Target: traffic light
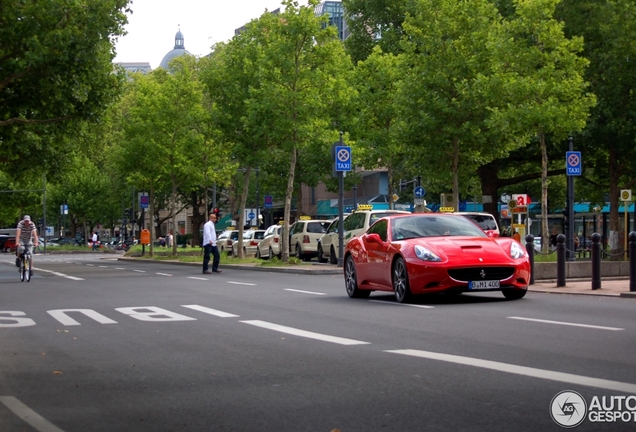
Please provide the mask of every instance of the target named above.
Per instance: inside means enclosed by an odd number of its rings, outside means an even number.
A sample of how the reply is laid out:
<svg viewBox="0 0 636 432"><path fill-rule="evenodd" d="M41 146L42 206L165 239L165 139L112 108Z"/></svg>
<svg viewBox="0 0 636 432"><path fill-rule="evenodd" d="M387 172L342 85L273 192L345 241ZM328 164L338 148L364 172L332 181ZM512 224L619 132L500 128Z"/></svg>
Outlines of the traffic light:
<svg viewBox="0 0 636 432"><path fill-rule="evenodd" d="M219 220L221 219L221 213L219 208L214 208L213 211L213 212L216 216L218 221Z"/></svg>
<svg viewBox="0 0 636 432"><path fill-rule="evenodd" d="M132 209L128 208L126 208L124 212L124 215L126 219L131 219L132 217Z"/></svg>

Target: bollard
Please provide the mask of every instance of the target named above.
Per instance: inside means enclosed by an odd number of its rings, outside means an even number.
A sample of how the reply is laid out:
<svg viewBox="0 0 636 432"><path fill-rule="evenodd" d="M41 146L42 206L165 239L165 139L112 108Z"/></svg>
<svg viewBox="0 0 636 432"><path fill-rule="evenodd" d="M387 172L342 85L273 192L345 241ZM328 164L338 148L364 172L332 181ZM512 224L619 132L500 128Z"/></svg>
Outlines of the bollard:
<svg viewBox="0 0 636 432"><path fill-rule="evenodd" d="M557 237L557 252L556 250L557 258L557 287L562 287L566 286L565 262L566 260L566 247L565 242L566 238L564 234L559 234Z"/></svg>
<svg viewBox="0 0 636 432"><path fill-rule="evenodd" d="M525 238L526 242L526 250L528 254L529 258L530 268L530 279L529 284L531 285L535 283L534 274L534 237L532 234L528 234Z"/></svg>
<svg viewBox="0 0 636 432"><path fill-rule="evenodd" d="M636 291L636 231L630 232L628 237L629 241L629 252L630 274L630 292Z"/></svg>
<svg viewBox="0 0 636 432"><path fill-rule="evenodd" d="M593 233L591 237L592 243L591 257L592 259L592 290L601 289L601 235L598 233Z"/></svg>

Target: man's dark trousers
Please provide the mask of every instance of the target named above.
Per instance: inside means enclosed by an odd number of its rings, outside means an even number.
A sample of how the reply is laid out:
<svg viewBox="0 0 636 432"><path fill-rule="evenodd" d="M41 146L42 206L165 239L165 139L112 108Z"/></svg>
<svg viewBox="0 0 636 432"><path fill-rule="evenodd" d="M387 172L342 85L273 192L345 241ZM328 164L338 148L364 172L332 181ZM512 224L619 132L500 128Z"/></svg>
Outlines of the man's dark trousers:
<svg viewBox="0 0 636 432"><path fill-rule="evenodd" d="M214 272L218 271L218 268L220 260L220 255L218 251L218 247L208 244L204 246L203 272L207 272L209 268L210 254L214 255L213 256L212 271Z"/></svg>

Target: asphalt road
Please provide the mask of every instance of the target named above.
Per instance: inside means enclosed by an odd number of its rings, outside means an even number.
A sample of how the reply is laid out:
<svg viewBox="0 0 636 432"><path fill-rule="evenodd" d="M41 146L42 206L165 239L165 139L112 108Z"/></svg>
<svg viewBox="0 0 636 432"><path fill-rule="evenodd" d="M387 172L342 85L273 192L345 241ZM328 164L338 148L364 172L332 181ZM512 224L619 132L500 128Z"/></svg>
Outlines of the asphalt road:
<svg viewBox="0 0 636 432"><path fill-rule="evenodd" d="M583 420L577 431L611 431L636 430L636 302L630 299L583 296L559 296L530 292L523 300L506 301L500 293L422 298L412 305L397 305L391 295L373 293L367 300L348 299L341 275L296 275L227 269L220 274L202 275L200 267L117 261L112 255L36 256L36 274L30 283L21 283L10 255L0 255L0 431L80 432L91 431L554 431L563 430L552 418L553 398L563 391L579 392L588 406L560 402L556 414L563 423L580 414Z"/></svg>

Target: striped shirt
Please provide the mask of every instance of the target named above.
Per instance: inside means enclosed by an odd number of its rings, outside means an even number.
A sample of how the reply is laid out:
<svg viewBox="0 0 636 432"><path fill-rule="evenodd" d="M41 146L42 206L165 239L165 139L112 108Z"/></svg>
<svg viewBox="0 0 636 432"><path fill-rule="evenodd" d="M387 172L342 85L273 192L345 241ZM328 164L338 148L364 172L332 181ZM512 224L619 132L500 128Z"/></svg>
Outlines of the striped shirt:
<svg viewBox="0 0 636 432"><path fill-rule="evenodd" d="M36 229L35 224L31 221L27 227L26 222L23 220L18 223L17 228L21 230L19 242L24 244L28 244L32 243L33 233Z"/></svg>

